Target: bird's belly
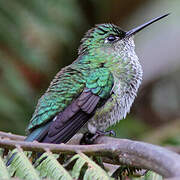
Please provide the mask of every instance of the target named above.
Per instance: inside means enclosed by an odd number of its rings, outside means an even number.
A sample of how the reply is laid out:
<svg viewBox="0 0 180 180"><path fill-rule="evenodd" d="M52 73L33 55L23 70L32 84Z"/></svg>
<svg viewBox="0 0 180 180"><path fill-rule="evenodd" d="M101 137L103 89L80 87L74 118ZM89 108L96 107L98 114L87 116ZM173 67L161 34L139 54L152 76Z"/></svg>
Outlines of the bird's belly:
<svg viewBox="0 0 180 180"><path fill-rule="evenodd" d="M95 133L97 129L100 130L104 131L110 126L114 124L120 120L124 118L129 110L132 103L127 103L126 95L123 97L119 98L117 94L112 94L110 98L108 100L101 108L97 109L94 116L89 120L87 125L88 127L88 129L91 133Z"/></svg>

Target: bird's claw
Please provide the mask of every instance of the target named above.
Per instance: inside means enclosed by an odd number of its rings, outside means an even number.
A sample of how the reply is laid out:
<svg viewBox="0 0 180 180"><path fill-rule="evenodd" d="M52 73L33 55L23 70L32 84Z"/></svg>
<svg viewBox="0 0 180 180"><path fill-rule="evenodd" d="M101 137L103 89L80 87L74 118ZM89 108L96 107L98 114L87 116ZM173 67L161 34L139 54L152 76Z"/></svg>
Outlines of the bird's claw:
<svg viewBox="0 0 180 180"><path fill-rule="evenodd" d="M96 134L97 133L98 133L100 137L101 136L105 135L114 136L115 138L116 134L114 130L104 131L97 130Z"/></svg>
<svg viewBox="0 0 180 180"><path fill-rule="evenodd" d="M86 144L93 144L96 139L100 136L108 135L112 136L116 136L116 135L115 131L111 130L107 131L103 131L97 130L95 134L89 133L90 132L85 133L81 139L80 143L81 145Z"/></svg>

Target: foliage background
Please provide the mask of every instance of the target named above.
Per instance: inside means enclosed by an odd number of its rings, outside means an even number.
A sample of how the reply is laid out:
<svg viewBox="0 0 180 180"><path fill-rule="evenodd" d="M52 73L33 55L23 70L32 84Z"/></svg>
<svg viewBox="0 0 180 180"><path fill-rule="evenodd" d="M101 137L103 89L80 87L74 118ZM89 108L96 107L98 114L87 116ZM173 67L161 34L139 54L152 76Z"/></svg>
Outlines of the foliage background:
<svg viewBox="0 0 180 180"><path fill-rule="evenodd" d="M138 54L144 70L144 81L130 115L124 120L114 127L118 137L122 137L143 140L159 144L180 144L180 137L179 133L180 129L179 113L180 105L180 81L179 77L180 71L180 52L178 48L180 44L180 38L178 35L180 30L179 15L180 2L177 0L171 1L163 0L119 0L101 0L97 1L93 0L50 0L52 1L34 0L29 1L23 0L17 0L9 1L1 0L0 3L0 123L0 130L10 132L21 134L25 134L25 129L31 117L38 99L46 89L54 76L63 66L67 65L76 59L78 46L83 35L89 28L98 23L112 22L118 25L124 29L128 30L152 18L168 12L172 13L170 16L144 30L136 36L136 50Z"/></svg>

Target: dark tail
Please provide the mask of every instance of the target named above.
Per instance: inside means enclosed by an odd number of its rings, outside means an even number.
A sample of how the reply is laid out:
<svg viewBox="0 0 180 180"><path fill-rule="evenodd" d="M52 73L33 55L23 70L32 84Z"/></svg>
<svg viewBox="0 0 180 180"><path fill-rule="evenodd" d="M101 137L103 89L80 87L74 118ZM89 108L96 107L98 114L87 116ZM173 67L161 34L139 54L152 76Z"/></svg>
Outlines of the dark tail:
<svg viewBox="0 0 180 180"><path fill-rule="evenodd" d="M43 126L36 129L30 133L24 141L29 142L33 142L35 140L40 142L44 137L46 135L51 122L48 123ZM8 159L6 163L6 166L9 166L12 162L14 158L17 153L13 153L10 157L6 158ZM42 153L41 154L39 153L38 152L39 156L37 157L40 157Z"/></svg>
<svg viewBox="0 0 180 180"><path fill-rule="evenodd" d="M80 128L84 126L89 119L93 116L94 112L95 109L100 100L100 97L85 89L79 98L78 98L69 105L65 110L61 112L52 120L43 126L42 125L38 128L37 128L33 131L31 133L25 140L26 141L31 142L35 140L40 142L49 143L59 144L60 143L65 143L71 139L80 129ZM10 165L14 158L15 154L13 154L9 159L6 164L7 166ZM38 153L38 154L36 159L40 157L42 153Z"/></svg>

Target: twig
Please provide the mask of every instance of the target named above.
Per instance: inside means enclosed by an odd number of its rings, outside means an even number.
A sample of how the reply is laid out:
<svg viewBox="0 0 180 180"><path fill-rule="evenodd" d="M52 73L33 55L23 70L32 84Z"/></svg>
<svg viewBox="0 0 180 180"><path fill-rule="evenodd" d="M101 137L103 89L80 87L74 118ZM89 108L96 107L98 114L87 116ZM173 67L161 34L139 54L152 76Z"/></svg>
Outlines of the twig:
<svg viewBox="0 0 180 180"><path fill-rule="evenodd" d="M11 133L7 133L0 131L0 137L3 138L8 138L14 140L22 140L22 142L25 138L25 136L16 135Z"/></svg>
<svg viewBox="0 0 180 180"><path fill-rule="evenodd" d="M0 147L3 148L14 149L17 145L26 151L30 151L43 152L47 149L54 153L75 154L75 152L80 151L88 155L99 155L104 157L108 157L114 160L118 164L125 164L142 168L146 169L150 169L156 172L166 178L180 176L180 156L177 154L162 147L146 143L124 139L119 139L108 137L100 137L95 141L96 145L78 145L56 144L52 144L32 142L17 141L13 140L4 139L0 139Z"/></svg>
<svg viewBox="0 0 180 180"><path fill-rule="evenodd" d="M26 137L26 136L17 135L10 133L8 133L0 131L0 138L7 138L13 140L23 141ZM82 134L77 134L66 144L79 145L80 139L82 138ZM165 146L166 149L167 147L167 149L177 153L180 154L180 146Z"/></svg>

